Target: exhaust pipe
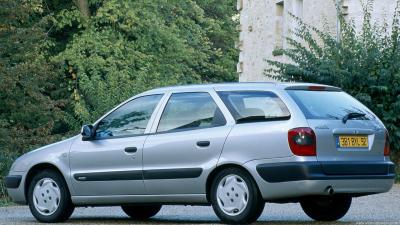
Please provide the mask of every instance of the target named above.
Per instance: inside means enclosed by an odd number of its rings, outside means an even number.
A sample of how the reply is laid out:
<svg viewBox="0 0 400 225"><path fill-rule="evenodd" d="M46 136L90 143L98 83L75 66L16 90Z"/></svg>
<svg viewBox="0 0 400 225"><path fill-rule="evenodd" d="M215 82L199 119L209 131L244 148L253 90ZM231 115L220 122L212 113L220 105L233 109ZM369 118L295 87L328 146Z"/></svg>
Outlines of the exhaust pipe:
<svg viewBox="0 0 400 225"><path fill-rule="evenodd" d="M326 193L329 195L333 195L334 194L334 190L332 186L328 186L326 189Z"/></svg>

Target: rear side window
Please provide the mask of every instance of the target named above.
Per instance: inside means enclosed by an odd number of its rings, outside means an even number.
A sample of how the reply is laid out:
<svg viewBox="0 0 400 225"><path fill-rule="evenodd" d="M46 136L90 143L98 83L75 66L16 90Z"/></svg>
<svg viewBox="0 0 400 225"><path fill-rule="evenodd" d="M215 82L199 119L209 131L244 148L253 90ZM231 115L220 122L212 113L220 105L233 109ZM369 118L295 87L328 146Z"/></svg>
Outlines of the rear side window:
<svg viewBox="0 0 400 225"><path fill-rule="evenodd" d="M289 95L293 98L304 114L307 119L324 119L341 120L345 116L350 113L361 113L366 114L366 116L357 118L359 120L372 119L374 117L364 105L351 96L344 92L334 91L318 91L296 90L288 90Z"/></svg>
<svg viewBox="0 0 400 225"><path fill-rule="evenodd" d="M161 117L157 130L157 132L178 131L213 127L226 125L226 121L222 113L212 98L208 93L202 93L176 93L171 95Z"/></svg>
<svg viewBox="0 0 400 225"><path fill-rule="evenodd" d="M282 120L286 120L290 118L290 113L286 106L280 98L275 94L271 92L261 91L224 91L220 92L217 92L233 116L237 123L252 122L265 121Z"/></svg>

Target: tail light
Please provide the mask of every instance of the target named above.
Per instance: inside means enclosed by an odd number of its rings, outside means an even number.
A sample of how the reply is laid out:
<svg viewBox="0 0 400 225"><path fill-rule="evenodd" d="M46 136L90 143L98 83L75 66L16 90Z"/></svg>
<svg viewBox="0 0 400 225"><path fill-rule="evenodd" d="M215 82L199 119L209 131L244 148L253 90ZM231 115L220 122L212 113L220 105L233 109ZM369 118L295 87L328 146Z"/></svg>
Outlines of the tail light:
<svg viewBox="0 0 400 225"><path fill-rule="evenodd" d="M389 135L387 131L386 130L385 139L385 143L384 152L384 156L389 156L390 154L390 148Z"/></svg>
<svg viewBox="0 0 400 225"><path fill-rule="evenodd" d="M302 127L300 128L295 128L288 131L288 140L290 148L293 153L294 154L300 156L316 156L316 137L314 131L310 128L306 127Z"/></svg>

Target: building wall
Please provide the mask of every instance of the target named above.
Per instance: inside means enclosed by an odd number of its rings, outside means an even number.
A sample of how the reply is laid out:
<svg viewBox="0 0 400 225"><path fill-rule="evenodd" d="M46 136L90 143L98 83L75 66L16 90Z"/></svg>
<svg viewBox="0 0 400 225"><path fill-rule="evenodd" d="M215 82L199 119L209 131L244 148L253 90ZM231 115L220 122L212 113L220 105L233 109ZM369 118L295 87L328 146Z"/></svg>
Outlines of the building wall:
<svg viewBox="0 0 400 225"><path fill-rule="evenodd" d="M243 82L250 81L268 81L269 79L263 74L268 65L266 61L268 58L285 62L288 61L284 56L273 56L274 49L284 48L288 47L284 37L291 36L291 30L295 29L297 25L289 15L289 12L299 17L304 21L321 29L328 30L333 35L337 35L337 13L335 4L335 0L238 0L238 9L240 13L240 37L237 46L240 50L239 61L237 66L237 70L239 75L239 81ZM374 9L372 16L378 23L382 23L385 17L390 23L396 4L396 0L376 0L373 5ZM357 28L361 28L363 15L360 0L344 0L341 9L348 20L354 20ZM362 0L364 4L366 0Z"/></svg>

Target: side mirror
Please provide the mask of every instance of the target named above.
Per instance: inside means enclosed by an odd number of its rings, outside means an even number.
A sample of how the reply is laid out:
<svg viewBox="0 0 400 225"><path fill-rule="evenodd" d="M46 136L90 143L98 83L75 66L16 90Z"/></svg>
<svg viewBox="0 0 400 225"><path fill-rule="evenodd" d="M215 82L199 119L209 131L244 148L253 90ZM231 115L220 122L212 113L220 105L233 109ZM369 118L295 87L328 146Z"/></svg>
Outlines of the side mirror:
<svg viewBox="0 0 400 225"><path fill-rule="evenodd" d="M93 139L95 134L94 133L94 129L92 125L83 125L81 130L82 140L84 141L91 140Z"/></svg>

